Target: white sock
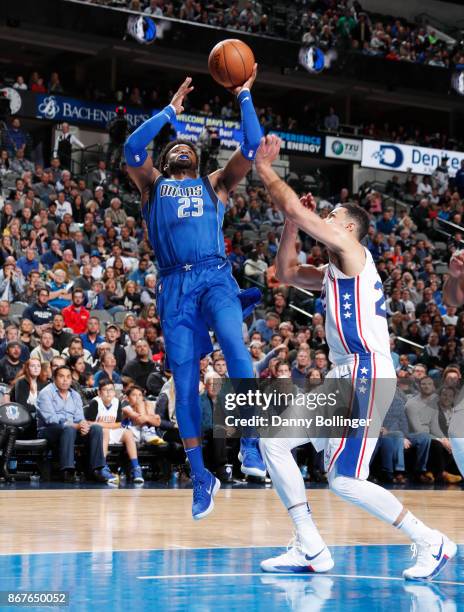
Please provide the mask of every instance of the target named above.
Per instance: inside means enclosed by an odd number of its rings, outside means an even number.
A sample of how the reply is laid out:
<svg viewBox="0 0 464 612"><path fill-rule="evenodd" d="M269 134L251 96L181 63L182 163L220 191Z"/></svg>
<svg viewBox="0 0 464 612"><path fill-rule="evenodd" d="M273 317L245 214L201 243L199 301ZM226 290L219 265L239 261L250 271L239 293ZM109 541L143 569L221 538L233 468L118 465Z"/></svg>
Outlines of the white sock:
<svg viewBox="0 0 464 612"><path fill-rule="evenodd" d="M407 511L406 515L398 526L399 529L414 541L423 539L424 540L434 542L438 539L436 531L430 528L417 518L409 511Z"/></svg>
<svg viewBox="0 0 464 612"><path fill-rule="evenodd" d="M310 554L315 554L321 550L325 545L325 544L316 527L313 521L311 512L308 504L306 503L290 508L288 511L293 522L304 551Z"/></svg>

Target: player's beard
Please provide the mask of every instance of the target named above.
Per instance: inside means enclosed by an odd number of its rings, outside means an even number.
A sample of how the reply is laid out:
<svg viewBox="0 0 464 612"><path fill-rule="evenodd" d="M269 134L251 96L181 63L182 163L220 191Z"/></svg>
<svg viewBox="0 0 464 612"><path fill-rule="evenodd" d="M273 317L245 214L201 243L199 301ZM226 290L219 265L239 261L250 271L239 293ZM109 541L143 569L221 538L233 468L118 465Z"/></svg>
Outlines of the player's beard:
<svg viewBox="0 0 464 612"><path fill-rule="evenodd" d="M192 160L190 158L186 159L174 159L169 162L168 167L168 175L175 174L182 172L189 171L196 172L196 166Z"/></svg>

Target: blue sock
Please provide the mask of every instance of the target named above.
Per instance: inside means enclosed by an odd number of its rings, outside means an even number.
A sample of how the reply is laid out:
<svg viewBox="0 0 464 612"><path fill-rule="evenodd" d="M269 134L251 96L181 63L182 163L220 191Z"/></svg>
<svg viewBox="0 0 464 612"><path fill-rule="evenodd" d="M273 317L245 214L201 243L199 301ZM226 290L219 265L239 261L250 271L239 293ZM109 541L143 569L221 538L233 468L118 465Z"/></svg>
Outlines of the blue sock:
<svg viewBox="0 0 464 612"><path fill-rule="evenodd" d="M133 459L131 459L130 462L131 462L131 466L132 468L139 467L139 463L137 458Z"/></svg>
<svg viewBox="0 0 464 612"><path fill-rule="evenodd" d="M203 460L202 447L198 446L193 448L185 449L186 454L191 466L192 474L197 477L202 477L206 472Z"/></svg>

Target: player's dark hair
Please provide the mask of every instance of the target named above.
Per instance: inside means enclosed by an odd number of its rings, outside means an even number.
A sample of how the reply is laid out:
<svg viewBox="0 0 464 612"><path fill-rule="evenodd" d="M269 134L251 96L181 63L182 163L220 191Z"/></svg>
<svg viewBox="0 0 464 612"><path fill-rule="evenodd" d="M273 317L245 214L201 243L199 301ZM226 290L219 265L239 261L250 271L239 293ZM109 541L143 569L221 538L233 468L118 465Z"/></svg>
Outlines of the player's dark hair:
<svg viewBox="0 0 464 612"><path fill-rule="evenodd" d="M188 146L195 154L197 161L197 166L199 159L198 154L196 149L192 142L186 139L175 139L164 146L159 155L157 161L157 166L159 170L163 176L168 177L169 175L165 169L166 161L169 153L172 148L178 145L182 144Z"/></svg>
<svg viewBox="0 0 464 612"><path fill-rule="evenodd" d="M360 242L367 234L369 229L370 221L367 211L358 205L353 203L346 203L341 206L346 210L349 217L356 223L357 227L357 234Z"/></svg>

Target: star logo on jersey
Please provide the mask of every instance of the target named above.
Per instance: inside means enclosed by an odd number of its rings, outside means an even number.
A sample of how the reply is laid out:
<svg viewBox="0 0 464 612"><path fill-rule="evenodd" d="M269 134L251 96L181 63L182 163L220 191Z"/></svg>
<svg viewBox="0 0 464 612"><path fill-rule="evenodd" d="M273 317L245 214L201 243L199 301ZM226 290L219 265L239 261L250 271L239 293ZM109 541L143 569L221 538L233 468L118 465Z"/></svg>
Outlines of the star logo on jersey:
<svg viewBox="0 0 464 612"><path fill-rule="evenodd" d="M186 271L190 271L192 269L193 265L194 264L185 264L183 267L184 270Z"/></svg>
<svg viewBox="0 0 464 612"><path fill-rule="evenodd" d="M360 371L363 375L367 375L368 373L368 368L364 367L360 369Z"/></svg>
<svg viewBox="0 0 464 612"><path fill-rule="evenodd" d="M364 386L362 384L359 388L359 392L364 394L367 390L368 389Z"/></svg>
<svg viewBox="0 0 464 612"><path fill-rule="evenodd" d="M351 318L351 314L353 313L349 312L345 312L344 315L345 318L347 319Z"/></svg>
<svg viewBox="0 0 464 612"><path fill-rule="evenodd" d="M349 293L345 293L343 296L343 299L347 301L348 300L350 300L351 296Z"/></svg>
<svg viewBox="0 0 464 612"><path fill-rule="evenodd" d="M345 310L349 310L351 308L351 304L347 302L344 303L344 308Z"/></svg>
<svg viewBox="0 0 464 612"><path fill-rule="evenodd" d="M359 379L359 380L362 385L363 385L367 384L368 380L365 376L364 376Z"/></svg>

